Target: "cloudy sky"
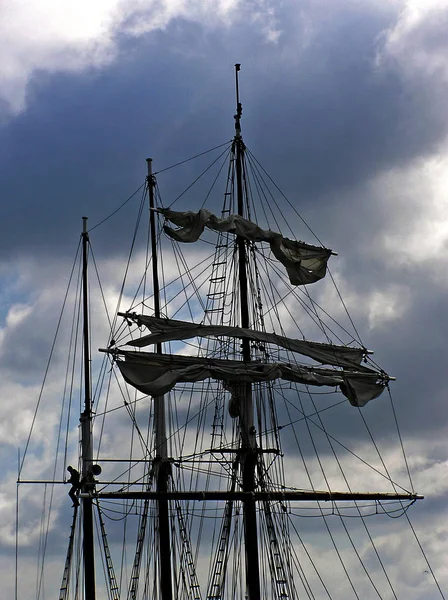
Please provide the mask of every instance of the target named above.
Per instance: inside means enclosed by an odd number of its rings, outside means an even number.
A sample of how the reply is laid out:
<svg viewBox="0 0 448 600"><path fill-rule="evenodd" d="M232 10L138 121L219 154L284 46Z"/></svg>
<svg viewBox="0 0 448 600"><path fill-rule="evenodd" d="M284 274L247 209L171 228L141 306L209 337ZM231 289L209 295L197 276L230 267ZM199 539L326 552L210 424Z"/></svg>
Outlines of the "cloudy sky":
<svg viewBox="0 0 448 600"><path fill-rule="evenodd" d="M0 189L4 223L0 244L0 460L0 553L2 557L2 578L13 598L15 479L18 447L24 448L66 281L85 213L96 224L143 184L146 156L153 156L157 169L229 140L233 134L233 63L242 62L241 85L245 142L275 178L325 244L339 253L334 269L345 298L368 346L375 347L377 359L397 380L393 388L395 404L417 491L428 497L409 512L442 588L448 591L448 548L447 503L448 481L445 356L446 337L448 213L448 114L445 106L448 89L448 4L447 0L159 0L114 0L66 4L49 0L34 3L10 0L4 8L0 24ZM427 600L442 597L427 573L409 586L406 599ZM120 222L115 221L107 235L98 230L98 239L108 251L110 266L120 253ZM44 443L30 460L35 469L48 450ZM43 437L56 418L50 413L38 433ZM382 423L380 403L370 410L378 425ZM419 557L409 564L423 574L427 568ZM406 580L406 556L399 565Z"/></svg>

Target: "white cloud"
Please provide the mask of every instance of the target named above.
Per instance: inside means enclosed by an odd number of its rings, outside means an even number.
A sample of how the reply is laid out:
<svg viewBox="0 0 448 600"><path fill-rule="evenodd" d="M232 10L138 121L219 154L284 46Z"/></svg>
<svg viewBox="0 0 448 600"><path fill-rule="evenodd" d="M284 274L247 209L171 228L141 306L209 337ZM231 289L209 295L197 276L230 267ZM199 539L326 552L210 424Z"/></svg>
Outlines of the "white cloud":
<svg viewBox="0 0 448 600"><path fill-rule="evenodd" d="M111 36L114 23L114 14L119 4L119 0L101 1L91 4L84 0L74 4L60 3L50 0L45 2L31 3L21 0L17 0L9 3L8 9L1 22L0 31L2 42L0 53L2 68L2 96L12 112L18 112L25 107L26 85L35 71L41 69L50 72L61 70L77 71L88 66L96 66L105 64L112 59L114 52Z"/></svg>
<svg viewBox="0 0 448 600"><path fill-rule="evenodd" d="M407 295L409 291L405 286L393 285L389 285L386 289L374 291L367 299L366 306L368 317L369 325L371 329L390 322L396 319L402 318L410 304Z"/></svg>
<svg viewBox="0 0 448 600"><path fill-rule="evenodd" d="M83 0L73 3L63 3L52 0L31 3L24 0L11 0L0 22L0 36L2 40L0 55L2 89L0 95L7 114L19 114L26 106L27 85L37 72L80 72L90 68L99 68L109 65L117 56L119 51L116 39L117 33L138 37L155 30L163 30L176 18L200 23L207 28L228 27L240 16L244 0L99 0L93 3ZM267 41L276 42L280 35L274 10L267 0L257 0L247 6L248 20L262 32Z"/></svg>
<svg viewBox="0 0 448 600"><path fill-rule="evenodd" d="M386 253L391 269L407 264L424 267L427 272L431 272L437 280L446 282L445 258L448 241L448 197L446 191L448 187L448 150L442 147L439 152L429 157L421 159L405 167L393 169L378 176L372 184L377 201L384 218L383 226L377 235L379 250Z"/></svg>
<svg viewBox="0 0 448 600"><path fill-rule="evenodd" d="M33 307L23 304L17 304L11 306L6 318L6 326L15 326L21 323L30 313Z"/></svg>
<svg viewBox="0 0 448 600"><path fill-rule="evenodd" d="M448 40L446 34L448 22L448 0L405 0L400 16L393 27L383 33L384 45L378 55L378 65L396 62L405 77L413 77L422 75L441 78L446 82L448 81Z"/></svg>

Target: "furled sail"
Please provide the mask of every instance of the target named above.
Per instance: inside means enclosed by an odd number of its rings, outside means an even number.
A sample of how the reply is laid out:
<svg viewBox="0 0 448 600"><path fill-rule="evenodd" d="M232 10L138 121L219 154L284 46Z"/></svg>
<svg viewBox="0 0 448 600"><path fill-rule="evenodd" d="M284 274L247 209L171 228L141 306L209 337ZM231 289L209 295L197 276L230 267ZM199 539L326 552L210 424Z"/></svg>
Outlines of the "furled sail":
<svg viewBox="0 0 448 600"><path fill-rule="evenodd" d="M349 368L370 372L369 368L359 365L366 353L365 349L313 342L285 337L272 333L236 327L220 325L206 325L171 319L163 319L145 315L138 315L134 313L120 313L125 317L134 321L140 326L145 325L152 333L126 343L129 345L142 348L154 344L177 340L184 340L196 337L214 337L225 336L235 338L244 338L265 343L270 343L290 351L299 353L324 364Z"/></svg>
<svg viewBox="0 0 448 600"><path fill-rule="evenodd" d="M178 383L192 383L211 378L222 381L230 386L235 382L251 383L273 381L277 379L315 386L338 386L353 406L362 406L382 393L387 382L381 375L374 371L364 372L342 371L320 368L314 368L282 363L263 363L255 361L246 362L231 360L199 358L195 357L126 351L124 352L125 360L118 360L117 363L124 378L129 384L146 394L156 397L169 392Z"/></svg>
<svg viewBox="0 0 448 600"><path fill-rule="evenodd" d="M174 229L168 226L164 226L164 231L172 238L180 242L194 242L198 240L206 227L219 232L229 232L254 242L268 242L274 255L286 268L290 281L294 285L301 285L313 283L323 278L326 273L327 262L331 254L331 250L286 238L279 233L264 229L238 215L231 215L226 218L219 218L203 208L197 213L191 211L181 212L168 209L160 209L161 214L180 229Z"/></svg>

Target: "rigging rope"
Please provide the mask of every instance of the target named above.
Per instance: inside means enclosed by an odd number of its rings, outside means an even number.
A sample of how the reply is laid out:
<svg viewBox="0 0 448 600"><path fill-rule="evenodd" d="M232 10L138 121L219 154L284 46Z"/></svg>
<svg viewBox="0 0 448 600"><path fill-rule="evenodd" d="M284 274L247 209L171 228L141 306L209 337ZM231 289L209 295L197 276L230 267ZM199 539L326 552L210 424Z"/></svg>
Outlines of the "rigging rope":
<svg viewBox="0 0 448 600"><path fill-rule="evenodd" d="M335 552L342 567L348 581L357 600L360 600L359 596L340 552L330 528L325 515L321 507L321 503L318 501L318 506L326 529L331 541ZM309 437L313 447L315 455L328 490L332 490L331 489L320 458L316 448L315 442L310 430L309 424L309 420L305 418L305 424L307 428ZM311 476L305 462L303 454L295 432L294 434L301 456L302 462L305 466L305 470L312 489L314 492L315 490L314 485L312 481ZM298 392L298 397L302 414L305 414L301 394Z"/></svg>
<svg viewBox="0 0 448 600"><path fill-rule="evenodd" d="M323 244L317 235L306 222L291 202L260 163L252 153L246 148L247 155L253 159L274 186L276 190L277 190L293 211L303 223L323 248L324 246Z"/></svg>
<svg viewBox="0 0 448 600"><path fill-rule="evenodd" d="M439 583L431 566L428 559L423 547L406 511L405 516L414 537L423 556L425 560L426 564L440 594L441 599L445 600L445 597L443 593Z"/></svg>
<svg viewBox="0 0 448 600"><path fill-rule="evenodd" d="M100 226L108 220L117 213L143 188L146 184L147 183L143 183L140 187L131 194L120 206L99 222L88 230L88 234L89 233Z"/></svg>
<svg viewBox="0 0 448 600"><path fill-rule="evenodd" d="M411 488L412 493L414 493L414 488L410 470L407 459L401 434L398 423L398 419L396 413L389 385L387 387L388 394L390 401L396 427L404 460Z"/></svg>
<svg viewBox="0 0 448 600"><path fill-rule="evenodd" d="M167 167L164 168L155 172L154 175L155 175L159 174L176 167L184 164L190 161L200 157L209 153L224 146L227 146L233 142L233 140L229 140L209 150L202 152L184 160Z"/></svg>
<svg viewBox="0 0 448 600"><path fill-rule="evenodd" d="M72 268L70 273L69 280L64 297L62 307L58 319L55 333L46 366L42 383L40 390L29 433L27 439L18 474L18 478L19 480L22 471L33 431L37 415L39 409L51 362L54 352L63 316L71 285L72 279L78 256L81 245L81 242L79 242Z"/></svg>
<svg viewBox="0 0 448 600"><path fill-rule="evenodd" d="M365 522L364 517L357 502L353 502L357 510L369 539L391 590L395 599L398 600L396 594L379 553ZM341 515L339 517L357 557L369 580L377 594L381 599L381 596L370 575L361 557L358 552ZM351 487L345 474L330 438L326 431L320 414L317 414L321 427L325 432L328 442L348 490L351 492ZM311 392L309 395L315 412L317 411ZM390 477L386 468L386 473L390 481ZM364 417L362 416L364 422L367 427ZM328 483L325 476L325 480L328 486ZM384 462L383 465L385 467Z"/></svg>
<svg viewBox="0 0 448 600"><path fill-rule="evenodd" d="M65 437L64 444L64 455L62 467L63 469L62 479L65 481L66 468L67 464L68 444L71 419L71 412L74 388L76 362L78 345L77 342L80 329L81 315L81 289L82 261L80 256L77 283L76 287L78 299L75 298L69 345L69 351L67 357L66 373L64 382L63 401L61 412L61 420L65 405L67 389L69 390L68 397L68 402ZM59 445L59 435L58 437L58 447Z"/></svg>
<svg viewBox="0 0 448 600"><path fill-rule="evenodd" d="M169 208L172 208L178 200L198 182L212 167L216 163L217 163L220 158L225 155L230 151L226 148L212 163L201 172L199 176L197 176L195 180L186 188L173 200L169 206Z"/></svg>

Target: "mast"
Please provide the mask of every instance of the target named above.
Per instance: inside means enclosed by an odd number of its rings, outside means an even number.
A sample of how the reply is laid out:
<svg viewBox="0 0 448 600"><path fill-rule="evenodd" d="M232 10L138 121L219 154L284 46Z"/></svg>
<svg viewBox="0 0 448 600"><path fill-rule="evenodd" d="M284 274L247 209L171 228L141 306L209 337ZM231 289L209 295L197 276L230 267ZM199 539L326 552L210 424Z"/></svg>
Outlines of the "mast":
<svg viewBox="0 0 448 600"><path fill-rule="evenodd" d="M258 536L256 509L256 501L252 495L256 488L255 473L257 458L257 454L253 410L252 386L247 382L244 386L243 400L240 405L241 455L242 485L243 492L250 493L249 498L243 502L243 514L246 572L246 588L249 600L259 600L261 596L260 587ZM234 143L236 155L237 206L239 215L244 217L243 168L244 151L245 147L241 135L241 125L242 105L239 99L239 88L238 73L240 69L240 64L235 64L236 95L235 134ZM237 236L237 243L239 263L240 309L241 328L249 328L248 286L246 265L247 261L246 242L242 237ZM250 361L250 343L248 339L242 339L242 351L243 361Z"/></svg>
<svg viewBox="0 0 448 600"><path fill-rule="evenodd" d="M89 497L93 487L92 462L93 458L92 437L92 411L91 388L90 359L88 305L88 278L87 274L88 264L88 248L89 238L87 230L87 217L83 217L82 249L83 255L82 281L83 327L84 369L84 379L85 395L84 410L80 416L81 428L81 441L82 463L81 481L83 520L83 551L85 600L95 600L95 576L94 553L93 516L93 498Z"/></svg>
<svg viewBox="0 0 448 600"><path fill-rule="evenodd" d="M161 596L161 600L172 600L173 596L172 586L171 541L169 513L169 501L165 496L168 491L168 485L170 473L170 464L168 460L167 438L166 433L165 402L164 396L154 397L154 416L155 446L154 473L158 495L156 500L158 520L159 572ZM156 233L154 189L155 183L152 171L152 158L147 159L148 174L147 178L149 195L150 213L150 224L152 259L153 289L154 299L154 312L156 317L160 319L160 293L158 275L158 266ZM158 354L162 352L162 346L159 342L156 346Z"/></svg>

